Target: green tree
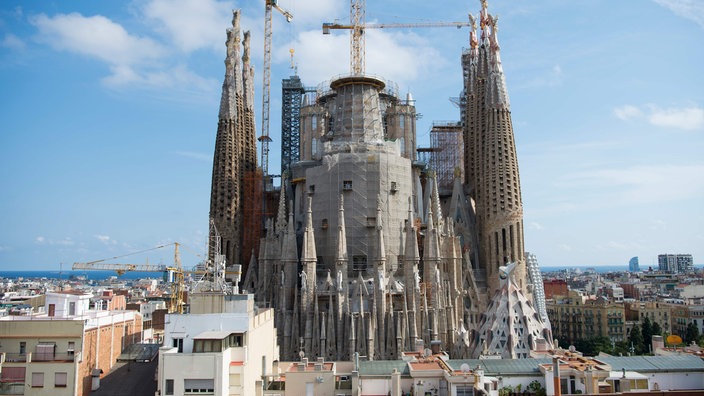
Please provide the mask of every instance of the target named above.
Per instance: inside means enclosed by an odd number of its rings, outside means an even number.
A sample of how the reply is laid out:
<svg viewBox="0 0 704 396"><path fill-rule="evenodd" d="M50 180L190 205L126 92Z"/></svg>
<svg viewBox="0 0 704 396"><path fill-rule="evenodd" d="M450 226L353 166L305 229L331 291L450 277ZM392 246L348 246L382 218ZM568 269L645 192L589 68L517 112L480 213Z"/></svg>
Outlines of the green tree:
<svg viewBox="0 0 704 396"><path fill-rule="evenodd" d="M659 323L657 322L653 322L651 334L654 335L662 335L662 329Z"/></svg>
<svg viewBox="0 0 704 396"><path fill-rule="evenodd" d="M609 338L604 336L597 336L581 340L577 340L574 344L575 348L586 356L595 356L599 354L599 352L612 353L612 346L611 342Z"/></svg>
<svg viewBox="0 0 704 396"><path fill-rule="evenodd" d="M699 340L699 330L697 326L690 322L687 326L685 335L684 340L686 344L691 344L694 340L694 342L698 342Z"/></svg>
<svg viewBox="0 0 704 396"><path fill-rule="evenodd" d="M639 325L635 324L631 330L629 337L629 350L632 345L634 349L635 354L641 354L642 352L643 341L643 336Z"/></svg>
<svg viewBox="0 0 704 396"><path fill-rule="evenodd" d="M629 354L630 352L630 342L628 341L619 341L615 342L614 347L612 354L616 356L624 356Z"/></svg>
<svg viewBox="0 0 704 396"><path fill-rule="evenodd" d="M652 341L652 334L653 336L651 321L647 315L642 322L641 332L643 338L642 349L643 353L649 352Z"/></svg>

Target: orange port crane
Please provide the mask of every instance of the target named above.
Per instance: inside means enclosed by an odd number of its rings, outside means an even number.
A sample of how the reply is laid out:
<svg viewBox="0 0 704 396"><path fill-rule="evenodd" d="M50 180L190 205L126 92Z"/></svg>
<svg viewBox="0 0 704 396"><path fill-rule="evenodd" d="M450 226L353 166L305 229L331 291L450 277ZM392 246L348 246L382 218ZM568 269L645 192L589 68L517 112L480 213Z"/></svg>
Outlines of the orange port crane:
<svg viewBox="0 0 704 396"><path fill-rule="evenodd" d="M175 242L170 244L161 245L135 253L87 262L75 262L72 267L73 270L110 270L115 271L119 276L129 271L144 272L160 272L164 273L164 280L170 283L171 287L170 304L169 312L174 313L183 313L184 309L184 300L183 298L185 286L184 281L184 272L182 268L179 250L179 243ZM148 263L142 264L105 263L105 261L111 260L139 253L163 248L174 245L174 265L170 266L162 265L153 265Z"/></svg>

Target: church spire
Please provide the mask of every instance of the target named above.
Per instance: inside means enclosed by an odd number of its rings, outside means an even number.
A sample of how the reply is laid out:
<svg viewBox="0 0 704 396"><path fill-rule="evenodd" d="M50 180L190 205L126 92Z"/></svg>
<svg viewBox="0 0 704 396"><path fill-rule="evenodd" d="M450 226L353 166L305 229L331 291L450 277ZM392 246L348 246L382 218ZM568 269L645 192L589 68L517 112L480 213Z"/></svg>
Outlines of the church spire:
<svg viewBox="0 0 704 396"><path fill-rule="evenodd" d="M346 238L345 222L344 215L344 195L340 194L339 198L338 221L338 234L337 245L336 260L339 265L347 262L348 256ZM338 268L346 272L346 269Z"/></svg>
<svg viewBox="0 0 704 396"><path fill-rule="evenodd" d="M286 181L285 177L282 179L279 200L278 209L275 228L275 232L278 236L284 233L286 229Z"/></svg>
<svg viewBox="0 0 704 396"><path fill-rule="evenodd" d="M221 120L235 120L237 116L236 103L235 95L241 88L237 82L240 69L239 63L240 43L240 10L233 10L232 28L227 30L227 38L226 43L227 53L225 61L226 72L223 84L222 93L219 116Z"/></svg>

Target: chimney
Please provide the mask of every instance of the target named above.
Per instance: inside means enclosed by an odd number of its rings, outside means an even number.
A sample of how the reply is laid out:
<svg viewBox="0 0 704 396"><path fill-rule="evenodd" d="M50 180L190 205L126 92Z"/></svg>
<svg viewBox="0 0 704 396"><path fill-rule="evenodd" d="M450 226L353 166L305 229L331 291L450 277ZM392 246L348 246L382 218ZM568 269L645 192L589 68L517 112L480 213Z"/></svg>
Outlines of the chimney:
<svg viewBox="0 0 704 396"><path fill-rule="evenodd" d="M441 351L442 342L439 340L432 340L430 344L431 344L430 347L432 354L439 354Z"/></svg>

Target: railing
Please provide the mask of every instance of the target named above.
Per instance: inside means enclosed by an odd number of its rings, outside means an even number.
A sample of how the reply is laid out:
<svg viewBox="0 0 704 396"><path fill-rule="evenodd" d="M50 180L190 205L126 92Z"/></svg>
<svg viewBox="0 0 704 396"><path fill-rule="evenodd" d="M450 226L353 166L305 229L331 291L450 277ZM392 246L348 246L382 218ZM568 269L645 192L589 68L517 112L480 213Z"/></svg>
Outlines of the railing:
<svg viewBox="0 0 704 396"><path fill-rule="evenodd" d="M352 388L352 381L350 380L338 380L340 381L336 381L335 388L335 389L342 390L348 389L351 390Z"/></svg>
<svg viewBox="0 0 704 396"><path fill-rule="evenodd" d="M32 362L53 362L58 361L69 362L73 362L76 356L72 353L62 353L46 354L42 354L34 353L32 356Z"/></svg>
<svg viewBox="0 0 704 396"><path fill-rule="evenodd" d="M0 382L0 395L23 395L25 388L25 382Z"/></svg>
<svg viewBox="0 0 704 396"><path fill-rule="evenodd" d="M3 353L5 362L27 362L28 360L28 355L26 354L14 353Z"/></svg>

